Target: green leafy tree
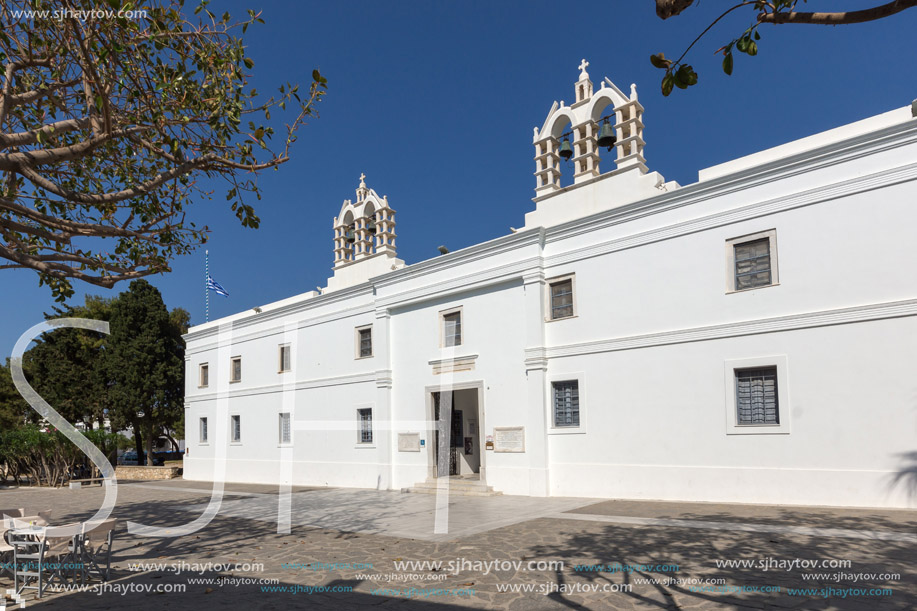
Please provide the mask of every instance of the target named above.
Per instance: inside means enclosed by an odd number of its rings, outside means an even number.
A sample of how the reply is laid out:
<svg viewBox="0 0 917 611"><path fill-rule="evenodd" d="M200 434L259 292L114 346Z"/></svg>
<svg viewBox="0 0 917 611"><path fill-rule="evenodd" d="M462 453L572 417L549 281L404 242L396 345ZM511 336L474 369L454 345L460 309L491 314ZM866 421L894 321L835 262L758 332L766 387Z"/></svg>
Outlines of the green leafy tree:
<svg viewBox="0 0 917 611"><path fill-rule="evenodd" d="M88 462L84 454L68 439L59 431L46 431L33 423L13 429L0 431L0 481L4 482L10 477L19 485L23 477L27 477L31 485L46 483L55 486L63 485L71 476L76 465L84 465ZM94 430L82 433L112 461L116 455L118 449L130 442L124 436L100 430Z"/></svg>
<svg viewBox="0 0 917 611"><path fill-rule="evenodd" d="M0 433L21 427L28 421L34 420L37 415L29 406L16 389L12 379L8 357L5 364L0 367Z"/></svg>
<svg viewBox="0 0 917 611"><path fill-rule="evenodd" d="M40 395L71 423L82 423L89 429L94 422L100 425L104 423L104 410L111 406L108 391L109 383L102 361L107 340L106 336L96 332L72 328L60 328L43 334L25 354L24 364L28 371L31 384ZM53 314L46 315L47 319L68 317L83 318L106 321L110 320L113 300L87 295L84 306L56 308Z"/></svg>
<svg viewBox="0 0 917 611"><path fill-rule="evenodd" d="M151 444L159 434L166 434L176 448L174 437L183 435L182 411L183 380L183 342L181 335L187 332L191 317L185 309L177 308L168 313L158 291L143 280L112 300L88 295L83 306L58 307L47 319L71 317L110 321L112 335L107 335L81 329L61 328L44 333L24 355L24 369L34 389L72 424L82 423L86 429L101 428L108 415L115 430L133 427L138 455L145 439ZM13 386L8 367L0 371L0 426L13 429L37 418ZM138 389L144 393L139 399L133 392ZM134 380L140 380L144 383L136 387ZM137 360L137 354L145 357L142 362Z"/></svg>
<svg viewBox="0 0 917 611"><path fill-rule="evenodd" d="M138 456L142 455L144 442L148 464L152 464L153 440L180 420L183 413L184 375L184 342L180 334L187 329L187 313L183 311L169 313L158 290L144 280L136 280L112 303L110 327L104 358L112 407L109 412L113 430L124 428L128 425L133 427ZM185 320L184 327L174 324Z"/></svg>
<svg viewBox="0 0 917 611"><path fill-rule="evenodd" d="M111 464L115 465L118 450L130 448L132 444L131 440L119 433L106 431L101 429L88 430L82 433L104 454Z"/></svg>
<svg viewBox="0 0 917 611"><path fill-rule="evenodd" d="M857 24L889 17L909 8L917 6L917 0L895 0L884 4L867 6L860 10L827 12L804 12L795 10L800 0L749 0L730 4L716 4L716 10L722 11L676 60L669 59L662 53L651 55L651 63L656 67L666 71L661 82L663 96L668 96L675 88L684 89L697 83L698 77L692 66L683 62L690 49L721 20L735 11L746 14L750 11L755 13L754 22L716 52L723 54L722 69L727 75L731 75L734 67L734 52L754 57L758 52L758 44L761 38L760 27L766 24L776 25L789 24L832 25ZM694 0L655 0L657 15L663 20L679 14L694 4Z"/></svg>
<svg viewBox="0 0 917 611"><path fill-rule="evenodd" d="M226 199L243 226L256 228L260 222L249 200L260 197L256 176L287 161L296 135L325 91L326 80L315 70L307 92L300 96L298 85L284 84L276 97L265 98L249 85L254 63L246 54L242 37L250 25L264 22L251 10L243 21L212 13L204 0L192 11L186 10L185 0L151 0L135 7L117 0L4 0L0 5L0 260L7 260L0 268L28 268L38 271L40 283L49 285L58 302L73 294L72 279L111 289L118 282L169 271L172 259L189 252L206 240L208 227L198 227L186 218L191 200L211 197L213 184L225 185Z"/></svg>

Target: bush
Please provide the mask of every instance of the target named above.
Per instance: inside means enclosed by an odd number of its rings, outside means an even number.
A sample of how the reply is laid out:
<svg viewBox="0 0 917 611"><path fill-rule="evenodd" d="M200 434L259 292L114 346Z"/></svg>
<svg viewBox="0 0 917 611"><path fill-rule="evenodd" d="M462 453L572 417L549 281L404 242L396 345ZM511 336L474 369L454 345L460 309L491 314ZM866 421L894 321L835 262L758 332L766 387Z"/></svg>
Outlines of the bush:
<svg viewBox="0 0 917 611"><path fill-rule="evenodd" d="M0 479L5 482L11 476L18 486L26 476L32 485L62 486L77 470L86 471L91 464L88 458L68 439L59 430L45 431L36 425L29 425L16 429L0 431ZM82 433L113 463L119 448L131 443L123 435L97 430Z"/></svg>

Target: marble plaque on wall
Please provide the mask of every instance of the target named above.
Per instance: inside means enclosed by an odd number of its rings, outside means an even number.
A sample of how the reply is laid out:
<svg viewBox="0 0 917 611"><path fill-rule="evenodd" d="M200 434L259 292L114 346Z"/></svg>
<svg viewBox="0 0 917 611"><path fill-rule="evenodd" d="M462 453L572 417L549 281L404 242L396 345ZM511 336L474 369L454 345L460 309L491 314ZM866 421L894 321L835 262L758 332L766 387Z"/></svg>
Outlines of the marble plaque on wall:
<svg viewBox="0 0 917 611"><path fill-rule="evenodd" d="M494 438L495 452L518 453L525 452L525 435L523 426L518 426L514 427L494 427Z"/></svg>
<svg viewBox="0 0 917 611"><path fill-rule="evenodd" d="M420 433L398 433L398 452L420 452Z"/></svg>

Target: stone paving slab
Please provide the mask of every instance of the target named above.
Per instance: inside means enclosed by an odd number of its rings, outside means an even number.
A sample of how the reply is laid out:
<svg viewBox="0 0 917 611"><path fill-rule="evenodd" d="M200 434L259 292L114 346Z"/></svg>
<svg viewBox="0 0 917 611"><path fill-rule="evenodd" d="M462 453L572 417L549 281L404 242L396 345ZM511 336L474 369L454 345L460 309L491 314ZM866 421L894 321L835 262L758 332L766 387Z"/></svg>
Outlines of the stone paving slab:
<svg viewBox="0 0 917 611"><path fill-rule="evenodd" d="M690 520L709 519L743 525L757 512L764 520L782 516L783 523L822 527L840 524L849 529L908 532L917 512L896 512L886 521L877 523L875 511L821 509L714 507L708 504L570 500L581 505L558 511L544 499L489 496L520 512L534 506L523 520L487 529L484 514L477 530L447 540L375 534L293 523L291 534L278 534L276 523L244 514L253 507L276 506L274 493L241 488L227 498L225 510L199 533L173 539L149 539L127 534L121 525L115 544L113 579L108 588L184 588L183 592L114 591L52 594L28 608L77 609L169 608L184 611L211 609L282 609L307 607L318 609L628 609L917 609L917 552L913 543L815 536L612 523L593 520L587 516L630 515ZM194 486L120 485L116 517L152 524L180 524L197 515L209 498L209 487L193 481ZM99 489L28 490L0 491L0 506L54 507L54 522L85 518L94 512L102 498ZM379 492L351 490L305 490L294 493L295 505L315 512L317 499L341 503L340 518L358 522L348 512L391 513L407 507ZM800 559L850 562L846 568L768 567L766 563ZM474 515L473 497L450 498L450 516ZM405 561L441 561L439 570L396 566ZM889 596L864 593L874 588L890 588ZM789 588L819 589L800 597ZM822 516L823 522L802 520L805 515ZM10 583L0 577L0 592Z"/></svg>
<svg viewBox="0 0 917 611"><path fill-rule="evenodd" d="M817 527L843 528L845 524L852 527L873 529L878 528L903 531L917 532L917 510L825 507L756 505L732 503L694 503L663 501L622 500L604 500L570 510L574 513L721 521L734 521L740 519L746 522L766 524L784 524L788 522L798 525Z"/></svg>
<svg viewBox="0 0 917 611"><path fill-rule="evenodd" d="M185 490L195 492L200 492L210 495L213 488L213 482L195 481L177 479L163 482L148 481L141 484L129 484L133 485L147 485L167 488L171 490ZM224 492L242 495L276 495L280 493L279 486L265 484L223 483ZM293 486L291 492L301 492L311 490L321 490L321 488L302 486Z"/></svg>
<svg viewBox="0 0 917 611"><path fill-rule="evenodd" d="M471 536L497 528L592 504L593 499L559 498L534 499L518 496L469 497L457 495L447 496L448 533L434 533L437 499L435 495L419 494L405 494L400 492L350 489L317 489L291 495L291 521L296 525L435 541L444 541ZM221 509L221 515L275 523L277 518L277 498L269 496L224 502ZM202 513L205 508L204 504L184 506L183 509L193 513Z"/></svg>

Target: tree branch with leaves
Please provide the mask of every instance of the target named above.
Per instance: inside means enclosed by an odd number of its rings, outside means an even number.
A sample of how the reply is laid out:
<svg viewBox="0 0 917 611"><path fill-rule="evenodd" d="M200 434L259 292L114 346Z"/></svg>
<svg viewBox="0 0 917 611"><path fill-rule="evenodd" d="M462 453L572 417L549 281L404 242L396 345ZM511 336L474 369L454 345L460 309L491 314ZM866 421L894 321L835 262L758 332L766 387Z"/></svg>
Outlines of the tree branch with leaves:
<svg viewBox="0 0 917 611"><path fill-rule="evenodd" d="M736 3L720 13L685 50L676 60L670 60L662 53L651 55L651 62L654 66L665 71L661 84L663 96L668 96L675 88L684 89L697 83L698 77L692 66L682 62L692 47L725 17L737 9L750 9L757 13L754 21L743 33L716 51L723 55L722 68L727 75L732 75L734 64L734 51L752 56L758 55L759 27L764 24L799 24L834 25L857 24L887 18L917 5L917 0L898 0L853 11L825 12L801 12L795 10L800 0L751 0ZM663 20L678 15L693 4L695 0L656 0L656 14Z"/></svg>
<svg viewBox="0 0 917 611"><path fill-rule="evenodd" d="M72 279L107 288L121 281L169 271L171 261L204 243L210 230L187 219L192 201L213 196L213 182L226 184L226 199L243 226L257 228L260 222L249 199L260 199L257 176L288 161L298 131L316 112L316 105L326 91L327 80L315 69L307 92L287 82L276 95L265 99L249 84L254 66L241 39L251 25L264 23L259 14L251 10L243 21L212 13L204 0L186 17L184 0L160 0L145 7L145 18L116 17L78 19L79 11L99 10L95 0L67 0L51 3L38 0L11 0L0 6L0 258L6 260L0 269L25 268L34 269L60 302L73 293ZM106 2L115 13L124 7L118 0Z"/></svg>

